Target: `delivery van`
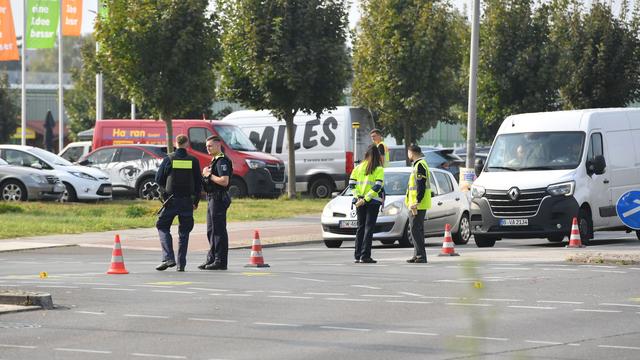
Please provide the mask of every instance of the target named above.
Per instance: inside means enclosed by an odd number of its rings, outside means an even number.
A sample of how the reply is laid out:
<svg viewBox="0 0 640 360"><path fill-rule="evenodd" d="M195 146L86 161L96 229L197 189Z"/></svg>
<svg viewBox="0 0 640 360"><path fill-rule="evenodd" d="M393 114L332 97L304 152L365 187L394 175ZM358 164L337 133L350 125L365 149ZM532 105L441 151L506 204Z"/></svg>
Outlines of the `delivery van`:
<svg viewBox="0 0 640 360"><path fill-rule="evenodd" d="M198 159L202 168L210 165L211 157L206 150L206 138L212 135L219 135L223 141L222 147L225 154L233 163L233 174L229 191L233 197L252 196L279 196L284 188L285 178L285 168L283 162L275 157L258 151L252 143L240 129L232 124L223 121L203 120L172 120L174 136L185 133L190 139L190 146L187 151ZM92 146L94 150L106 145L125 144L157 144L166 145L166 126L163 121L114 119L97 121L94 130Z"/></svg>
<svg viewBox="0 0 640 360"><path fill-rule="evenodd" d="M367 146L371 144L369 133L374 126L370 112L365 109L341 106L335 110L323 112L318 118L315 114L297 114L294 119L295 139L296 192L309 192L313 197L324 198L329 197L333 191L340 191L346 187L354 162L362 159ZM260 111L244 110L234 112L226 116L222 121L239 126L258 149L282 159L286 166L288 162L288 149L285 123L276 119L268 110ZM356 122L360 124L356 135L352 127ZM357 142L356 150L354 148L354 134Z"/></svg>
<svg viewBox="0 0 640 360"><path fill-rule="evenodd" d="M503 238L546 238L552 242L560 242L570 234L573 218L577 217L582 244L588 243L596 230L620 230L630 232L617 215L616 202L627 191L640 189L640 109L620 108L616 109L595 109L523 114L510 116L505 119L498 131L481 174L472 186L471 227L478 247L490 247Z"/></svg>

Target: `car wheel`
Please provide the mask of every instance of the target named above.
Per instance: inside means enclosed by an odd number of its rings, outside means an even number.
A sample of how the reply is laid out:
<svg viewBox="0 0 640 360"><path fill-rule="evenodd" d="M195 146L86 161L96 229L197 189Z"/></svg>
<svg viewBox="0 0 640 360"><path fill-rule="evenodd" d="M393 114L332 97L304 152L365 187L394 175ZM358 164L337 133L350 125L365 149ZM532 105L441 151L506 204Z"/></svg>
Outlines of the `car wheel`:
<svg viewBox="0 0 640 360"><path fill-rule="evenodd" d="M468 214L463 213L458 226L458 231L459 232L452 234L452 238L455 245L464 245L468 243L471 236L470 223Z"/></svg>
<svg viewBox="0 0 640 360"><path fill-rule="evenodd" d="M580 208L578 216L578 223L581 241L582 245L588 245L592 237L593 231L593 223L591 217L590 211L586 208Z"/></svg>
<svg viewBox="0 0 640 360"><path fill-rule="evenodd" d="M339 248L342 244L343 241L339 240L324 240L325 246L328 248Z"/></svg>
<svg viewBox="0 0 640 360"><path fill-rule="evenodd" d="M247 188L243 181L241 179L233 177L230 181L230 185L228 190L229 194L232 198L236 198L245 197L247 196Z"/></svg>
<svg viewBox="0 0 640 360"><path fill-rule="evenodd" d="M139 198L147 200L157 200L161 197L159 184L157 184L153 178L146 178L139 184L138 189L138 194Z"/></svg>
<svg viewBox="0 0 640 360"><path fill-rule="evenodd" d="M313 181L310 186L309 191L311 195L315 198L327 198L331 196L332 191L332 187L331 183L328 179L324 178L320 178Z"/></svg>
<svg viewBox="0 0 640 360"><path fill-rule="evenodd" d="M547 238L548 241L552 243L559 243L563 241L565 236L563 235L552 235Z"/></svg>
<svg viewBox="0 0 640 360"><path fill-rule="evenodd" d="M25 188L19 181L15 180L9 180L4 182L0 188L0 193L3 201L27 201L27 192Z"/></svg>
<svg viewBox="0 0 640 360"><path fill-rule="evenodd" d="M68 183L64 183L65 187L65 190L63 194L58 201L63 202L73 202L77 201L77 195L75 190L72 185Z"/></svg>
<svg viewBox="0 0 640 360"><path fill-rule="evenodd" d="M491 237L484 235L474 235L476 245L480 248L487 247L491 247L495 246L496 238Z"/></svg>
<svg viewBox="0 0 640 360"><path fill-rule="evenodd" d="M413 247L413 242L411 236L410 237L409 232L408 221L404 228L403 236L399 241L399 245L402 247Z"/></svg>

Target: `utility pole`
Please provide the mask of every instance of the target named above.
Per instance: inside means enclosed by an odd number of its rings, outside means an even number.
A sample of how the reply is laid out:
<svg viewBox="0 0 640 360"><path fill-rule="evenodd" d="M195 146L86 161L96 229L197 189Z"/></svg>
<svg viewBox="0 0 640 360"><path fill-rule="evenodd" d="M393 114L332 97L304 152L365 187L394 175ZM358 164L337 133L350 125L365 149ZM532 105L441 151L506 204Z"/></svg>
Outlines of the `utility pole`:
<svg viewBox="0 0 640 360"><path fill-rule="evenodd" d="M479 14L480 0L473 0L473 8L472 27L471 38L470 61L470 68L468 110L467 139L467 150L466 168L473 169L475 164L476 127L477 117L477 77L479 52Z"/></svg>

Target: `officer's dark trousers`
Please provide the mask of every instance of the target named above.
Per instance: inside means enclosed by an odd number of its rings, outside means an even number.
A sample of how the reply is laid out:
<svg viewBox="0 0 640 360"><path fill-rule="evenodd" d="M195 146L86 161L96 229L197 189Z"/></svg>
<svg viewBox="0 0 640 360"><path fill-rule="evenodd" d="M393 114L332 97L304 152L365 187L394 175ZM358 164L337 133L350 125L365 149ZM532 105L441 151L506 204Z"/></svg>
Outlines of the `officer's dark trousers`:
<svg viewBox="0 0 640 360"><path fill-rule="evenodd" d="M207 195L208 204L207 215L207 237L210 245L210 249L207 255L206 263L211 264L215 262L227 268L228 258L228 235L226 227L227 223L226 219L227 215L227 210L231 203L231 199L227 193L222 196Z"/></svg>
<svg viewBox="0 0 640 360"><path fill-rule="evenodd" d="M354 256L356 260L359 260L371 258L371 250L373 234L380 206L380 202L372 201L357 208L357 222L358 226L356 234L356 240Z"/></svg>
<svg viewBox="0 0 640 360"><path fill-rule="evenodd" d="M163 261L175 261L175 257L173 247L172 236L170 232L170 228L175 217L178 216L179 222L179 244L177 264L179 268L186 266L186 258L190 231L192 230L194 225L193 210L193 203L191 197L173 197L165 207L160 214L156 224L159 234L163 256Z"/></svg>
<svg viewBox="0 0 640 360"><path fill-rule="evenodd" d="M426 260L426 254L424 240L424 221L426 214L426 210L418 210L415 216L410 214L409 229L409 233L411 237L411 240L414 246L414 256L417 258Z"/></svg>

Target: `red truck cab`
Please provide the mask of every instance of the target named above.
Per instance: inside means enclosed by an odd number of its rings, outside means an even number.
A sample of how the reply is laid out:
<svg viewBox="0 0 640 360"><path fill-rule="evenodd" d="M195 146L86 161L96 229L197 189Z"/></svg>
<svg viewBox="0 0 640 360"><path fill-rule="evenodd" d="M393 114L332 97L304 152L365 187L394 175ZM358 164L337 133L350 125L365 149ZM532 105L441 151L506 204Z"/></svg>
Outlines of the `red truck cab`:
<svg viewBox="0 0 640 360"><path fill-rule="evenodd" d="M172 120L173 135L184 134L190 138L190 146L186 151L198 159L202 168L210 165L211 157L206 150L206 138L212 135L218 135L223 139L222 147L225 154L232 162L233 168L230 190L232 196L277 196L281 194L285 184L285 167L283 161L271 155L258 151L245 134L235 125L221 121L211 120ZM139 120L112 119L97 121L95 126L92 145L94 150L106 145L119 144L155 144L166 145L166 127L164 121L152 120Z"/></svg>

